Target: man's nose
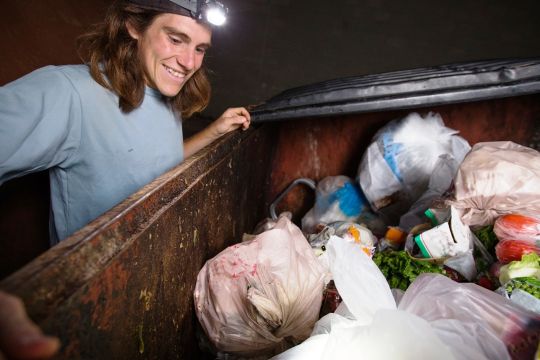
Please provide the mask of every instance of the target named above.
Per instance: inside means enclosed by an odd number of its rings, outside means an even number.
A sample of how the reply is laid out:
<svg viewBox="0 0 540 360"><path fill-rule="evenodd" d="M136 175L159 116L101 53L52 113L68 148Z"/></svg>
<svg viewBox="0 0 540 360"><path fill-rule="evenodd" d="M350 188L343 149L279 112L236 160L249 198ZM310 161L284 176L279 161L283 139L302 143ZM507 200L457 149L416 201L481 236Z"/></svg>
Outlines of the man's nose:
<svg viewBox="0 0 540 360"><path fill-rule="evenodd" d="M194 68L195 60L195 50L193 49L188 48L183 51L176 56L177 61L180 66L189 71L190 71Z"/></svg>

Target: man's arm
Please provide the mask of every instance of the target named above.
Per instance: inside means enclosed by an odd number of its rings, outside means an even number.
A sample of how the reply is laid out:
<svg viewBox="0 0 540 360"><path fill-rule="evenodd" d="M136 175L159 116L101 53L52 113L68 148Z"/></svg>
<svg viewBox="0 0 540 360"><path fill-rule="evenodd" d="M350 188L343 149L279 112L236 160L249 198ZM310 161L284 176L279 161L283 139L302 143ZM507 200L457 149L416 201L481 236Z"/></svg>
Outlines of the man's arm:
<svg viewBox="0 0 540 360"><path fill-rule="evenodd" d="M240 128L244 130L248 128L250 124L250 114L245 108L241 107L239 108L229 108L216 120L203 130L184 141L184 158L189 157L204 147L208 145L220 137L227 133Z"/></svg>

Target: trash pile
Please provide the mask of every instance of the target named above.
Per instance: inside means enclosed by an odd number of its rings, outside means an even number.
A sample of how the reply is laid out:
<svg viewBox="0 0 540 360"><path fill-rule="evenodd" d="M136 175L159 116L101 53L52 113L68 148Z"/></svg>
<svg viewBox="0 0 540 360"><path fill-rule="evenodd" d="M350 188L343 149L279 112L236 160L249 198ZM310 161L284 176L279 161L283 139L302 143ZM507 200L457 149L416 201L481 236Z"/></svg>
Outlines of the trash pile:
<svg viewBox="0 0 540 360"><path fill-rule="evenodd" d="M301 220L301 229L291 222L291 213L284 212L276 219L264 219L252 235L245 235L242 243L230 247L208 261L199 274L194 295L197 315L206 336L207 346L219 359L298 359L411 359L426 358L449 359L532 359L540 355L540 152L506 141L478 143L472 147L454 130L447 128L438 114L430 113L424 117L412 112L403 119L392 121L378 131L363 155L355 179L340 174L322 179L316 186L315 205Z"/></svg>

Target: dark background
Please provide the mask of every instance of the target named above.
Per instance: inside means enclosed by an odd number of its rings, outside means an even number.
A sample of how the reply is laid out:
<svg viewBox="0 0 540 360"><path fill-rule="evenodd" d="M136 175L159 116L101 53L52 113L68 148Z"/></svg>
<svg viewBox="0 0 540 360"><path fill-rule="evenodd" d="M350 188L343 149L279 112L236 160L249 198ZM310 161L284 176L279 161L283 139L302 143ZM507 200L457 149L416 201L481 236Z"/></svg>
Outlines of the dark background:
<svg viewBox="0 0 540 360"><path fill-rule="evenodd" d="M489 0L415 0L411 1L377 0L296 1L292 0L227 0L231 10L229 24L222 30L214 33L215 46L208 61L213 70L214 98L208 112L215 114L229 105L258 103L288 88L334 78L407 69L465 61L499 58L540 56L540 0L511 1Z"/></svg>
<svg viewBox="0 0 540 360"><path fill-rule="evenodd" d="M376 73L473 60L500 58L540 56L540 0L444 0L440 1L352 0L323 1L273 0L223 0L230 8L229 21L225 27L214 33L214 46L208 54L208 64L213 72L214 95L210 106L204 114L213 116L218 115L228 106L257 104L288 88L339 77ZM0 0L1 9L0 22L0 85L43 65L79 62L74 50L74 39L91 24L100 20L110 0Z"/></svg>

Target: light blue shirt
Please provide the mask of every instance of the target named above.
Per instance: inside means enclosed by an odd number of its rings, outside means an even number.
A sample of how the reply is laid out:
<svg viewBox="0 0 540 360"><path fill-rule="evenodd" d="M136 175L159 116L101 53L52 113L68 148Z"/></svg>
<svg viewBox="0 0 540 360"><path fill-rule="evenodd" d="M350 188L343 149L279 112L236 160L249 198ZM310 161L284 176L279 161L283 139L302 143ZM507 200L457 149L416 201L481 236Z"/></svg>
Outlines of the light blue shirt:
<svg viewBox="0 0 540 360"><path fill-rule="evenodd" d="M44 67L0 88L0 184L12 178L33 172L49 169L52 213L51 226L51 244L65 238L114 206L161 174L179 164L183 159L183 144L181 118L171 108L160 93L147 87L142 105L129 113L122 112L118 104L118 96L104 88L91 78L87 65L69 65Z"/></svg>

